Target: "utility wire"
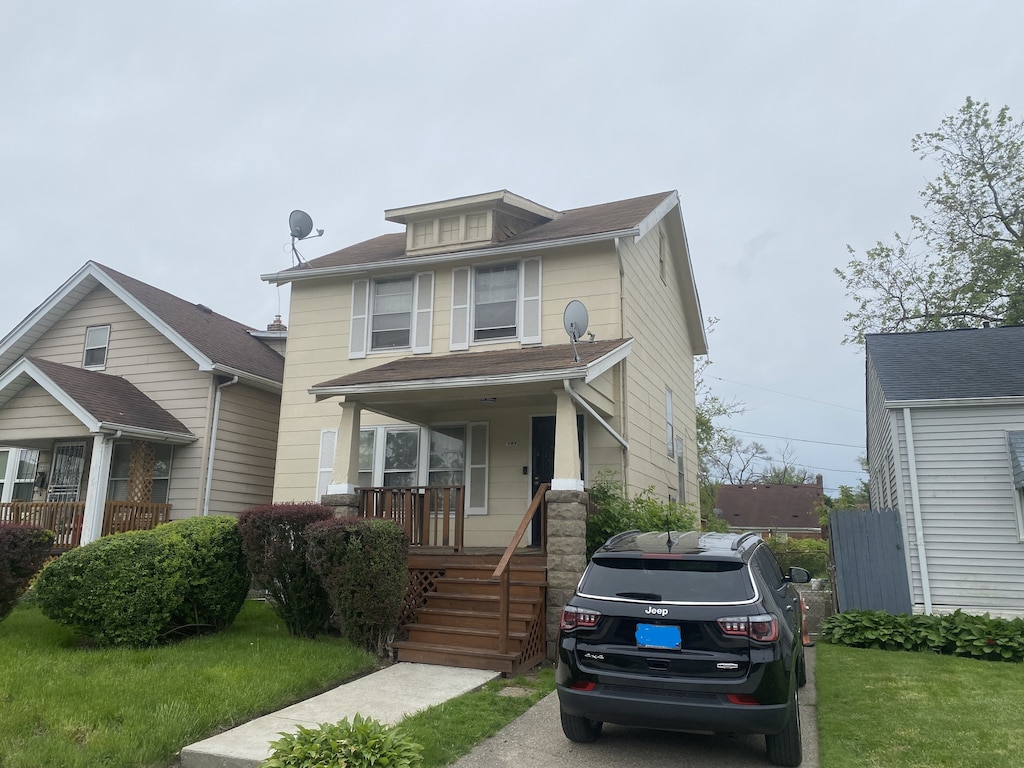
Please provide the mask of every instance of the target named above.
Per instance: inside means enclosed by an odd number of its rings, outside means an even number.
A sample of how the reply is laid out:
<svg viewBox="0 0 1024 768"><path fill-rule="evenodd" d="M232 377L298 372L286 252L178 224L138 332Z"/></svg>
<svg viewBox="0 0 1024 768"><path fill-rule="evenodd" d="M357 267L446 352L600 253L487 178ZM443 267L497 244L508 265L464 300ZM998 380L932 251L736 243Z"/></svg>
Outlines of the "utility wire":
<svg viewBox="0 0 1024 768"><path fill-rule="evenodd" d="M737 433L790 441L811 443L816 444L843 447L857 448L864 451L866 446L813 440L788 437L752 432L729 428L724 431Z"/></svg>
<svg viewBox="0 0 1024 768"><path fill-rule="evenodd" d="M860 414L864 413L863 409L859 409L847 406L814 399L759 386L731 380L716 376L705 374L704 377L768 392L796 399L803 400L855 412Z"/></svg>

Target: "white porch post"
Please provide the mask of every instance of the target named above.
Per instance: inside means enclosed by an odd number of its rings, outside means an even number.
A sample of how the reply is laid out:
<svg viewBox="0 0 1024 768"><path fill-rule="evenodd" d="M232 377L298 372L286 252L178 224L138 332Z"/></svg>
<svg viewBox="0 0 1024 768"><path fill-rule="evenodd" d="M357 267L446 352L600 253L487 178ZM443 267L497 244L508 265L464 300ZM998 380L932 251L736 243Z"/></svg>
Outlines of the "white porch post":
<svg viewBox="0 0 1024 768"><path fill-rule="evenodd" d="M86 496L81 544L86 544L101 537L113 445L113 440L102 434L96 434L93 439L93 447Z"/></svg>
<svg viewBox="0 0 1024 768"><path fill-rule="evenodd" d="M556 400L555 450L553 477L550 490L584 491L584 483L580 478L581 472L576 409L570 394L563 389L555 390Z"/></svg>
<svg viewBox="0 0 1024 768"><path fill-rule="evenodd" d="M328 495L341 494L354 494L358 480L359 464L359 441L361 406L353 402L344 402L340 404L342 411L338 432L331 481L327 490Z"/></svg>

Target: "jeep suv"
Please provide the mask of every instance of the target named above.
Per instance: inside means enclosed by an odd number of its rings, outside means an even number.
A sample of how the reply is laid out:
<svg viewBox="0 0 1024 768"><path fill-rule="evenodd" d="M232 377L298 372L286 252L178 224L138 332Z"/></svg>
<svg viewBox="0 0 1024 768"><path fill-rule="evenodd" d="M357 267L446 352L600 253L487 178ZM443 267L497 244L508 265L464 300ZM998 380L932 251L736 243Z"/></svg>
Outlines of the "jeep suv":
<svg viewBox="0 0 1024 768"><path fill-rule="evenodd" d="M571 741L590 742L599 737L603 723L674 730L765 734L768 759L778 766L798 766L802 760L798 690L806 681L802 634L801 600L793 584L810 581L807 570L795 567L784 573L766 543L756 534L732 534L631 531L612 537L595 553L561 616L556 680L563 732Z"/></svg>

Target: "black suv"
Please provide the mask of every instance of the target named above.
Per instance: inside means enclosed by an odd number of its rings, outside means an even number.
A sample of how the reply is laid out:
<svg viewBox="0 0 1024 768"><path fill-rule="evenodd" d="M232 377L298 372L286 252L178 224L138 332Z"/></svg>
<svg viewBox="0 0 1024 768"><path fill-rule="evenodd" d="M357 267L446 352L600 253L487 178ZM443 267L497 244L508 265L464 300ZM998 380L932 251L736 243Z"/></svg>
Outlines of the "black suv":
<svg viewBox="0 0 1024 768"><path fill-rule="evenodd" d="M603 722L672 730L765 734L768 757L775 765L798 766L802 759L797 689L806 683L800 598L793 584L811 580L807 570L795 567L784 573L767 545L755 534L732 534L630 531L611 538L596 552L562 614L558 646L557 687L563 732L571 741L590 742L599 737Z"/></svg>

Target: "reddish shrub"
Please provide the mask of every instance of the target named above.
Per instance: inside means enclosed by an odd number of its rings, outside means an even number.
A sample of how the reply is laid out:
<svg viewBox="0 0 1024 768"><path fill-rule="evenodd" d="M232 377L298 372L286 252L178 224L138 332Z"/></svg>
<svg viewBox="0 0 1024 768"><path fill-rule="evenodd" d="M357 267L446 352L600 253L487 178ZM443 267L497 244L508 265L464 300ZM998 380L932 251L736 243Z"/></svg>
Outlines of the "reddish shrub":
<svg viewBox="0 0 1024 768"><path fill-rule="evenodd" d="M0 620L7 617L35 574L39 571L49 555L55 534L38 526L17 524L1 524L0 529Z"/></svg>
<svg viewBox="0 0 1024 768"><path fill-rule="evenodd" d="M239 515L238 524L242 537L242 546L255 586L267 590L276 611L292 635L311 637L325 630L331 614L328 598L319 577L308 560L305 531L312 523L333 518L333 508L324 505L309 503L279 503L250 508Z"/></svg>

